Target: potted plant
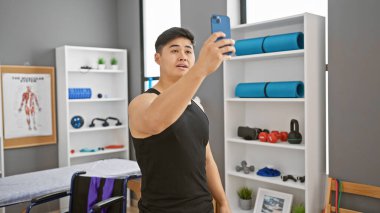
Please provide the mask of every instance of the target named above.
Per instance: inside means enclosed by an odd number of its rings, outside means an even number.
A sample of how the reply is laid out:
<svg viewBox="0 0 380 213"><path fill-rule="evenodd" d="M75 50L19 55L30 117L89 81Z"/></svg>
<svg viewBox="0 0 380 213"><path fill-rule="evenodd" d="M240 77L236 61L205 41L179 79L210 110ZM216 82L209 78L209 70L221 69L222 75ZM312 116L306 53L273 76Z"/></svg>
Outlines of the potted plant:
<svg viewBox="0 0 380 213"><path fill-rule="evenodd" d="M105 62L104 58L100 57L98 60L98 69L100 70L104 70L105 68Z"/></svg>
<svg viewBox="0 0 380 213"><path fill-rule="evenodd" d="M116 58L114 57L112 57L111 60L111 69L113 70L117 70L118 68L118 62Z"/></svg>
<svg viewBox="0 0 380 213"><path fill-rule="evenodd" d="M239 202L239 207L244 210L251 210L253 207L253 201L252 196L253 190L246 187L243 187L238 190Z"/></svg>
<svg viewBox="0 0 380 213"><path fill-rule="evenodd" d="M303 204L298 204L294 206L293 205L292 213L305 213L305 208Z"/></svg>

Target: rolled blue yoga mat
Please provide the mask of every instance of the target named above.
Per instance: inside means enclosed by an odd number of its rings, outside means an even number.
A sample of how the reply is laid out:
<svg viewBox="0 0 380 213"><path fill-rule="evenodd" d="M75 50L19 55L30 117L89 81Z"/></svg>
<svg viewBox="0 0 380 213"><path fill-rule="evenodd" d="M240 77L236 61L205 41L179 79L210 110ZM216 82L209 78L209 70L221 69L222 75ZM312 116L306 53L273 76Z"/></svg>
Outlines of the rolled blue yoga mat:
<svg viewBox="0 0 380 213"><path fill-rule="evenodd" d="M235 46L236 51L235 54L237 56L246 55L263 53L263 45L264 37L259 37L261 38L254 38L238 40L236 41Z"/></svg>
<svg viewBox="0 0 380 213"><path fill-rule="evenodd" d="M269 36L264 39L263 45L263 49L266 53L270 52L287 51L292 50L303 49L304 47L304 36L302 32L297 32L295 33L281 34L277 35Z"/></svg>
<svg viewBox="0 0 380 213"><path fill-rule="evenodd" d="M265 98L265 85L268 83L264 82L260 82L258 83L240 83L236 86L235 91L235 95L236 97L245 98Z"/></svg>
<svg viewBox="0 0 380 213"><path fill-rule="evenodd" d="M272 98L300 98L304 97L304 86L303 82L299 81L288 81L286 82L269 82L266 88L266 91L267 97Z"/></svg>
<svg viewBox="0 0 380 213"><path fill-rule="evenodd" d="M235 96L242 98L300 98L304 97L304 85L302 81L286 81L282 82L266 82L244 83L240 83L236 86L235 91Z"/></svg>

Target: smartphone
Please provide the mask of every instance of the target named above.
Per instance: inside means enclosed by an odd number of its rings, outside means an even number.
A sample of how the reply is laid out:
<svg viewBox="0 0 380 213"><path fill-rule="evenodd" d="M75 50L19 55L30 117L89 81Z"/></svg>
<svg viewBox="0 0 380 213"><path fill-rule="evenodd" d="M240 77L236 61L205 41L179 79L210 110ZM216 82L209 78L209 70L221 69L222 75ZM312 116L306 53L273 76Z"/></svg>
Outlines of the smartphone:
<svg viewBox="0 0 380 213"><path fill-rule="evenodd" d="M225 39L226 38L230 39L231 37L230 19L228 16L222 15L212 15L211 18L211 33L219 32L223 32L226 36L225 37L221 37L216 40L217 41L221 39ZM227 53L226 54L230 55L233 53L231 52Z"/></svg>

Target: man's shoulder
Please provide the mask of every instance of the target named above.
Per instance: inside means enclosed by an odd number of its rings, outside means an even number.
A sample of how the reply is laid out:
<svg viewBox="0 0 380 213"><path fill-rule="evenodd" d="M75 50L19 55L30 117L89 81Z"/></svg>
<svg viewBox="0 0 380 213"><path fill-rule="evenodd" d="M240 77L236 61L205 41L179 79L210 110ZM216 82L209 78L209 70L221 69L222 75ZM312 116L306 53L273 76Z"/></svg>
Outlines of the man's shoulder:
<svg viewBox="0 0 380 213"><path fill-rule="evenodd" d="M143 93L137 96L130 102L129 107L139 107L139 106L148 104L152 102L157 96L157 95L150 93Z"/></svg>

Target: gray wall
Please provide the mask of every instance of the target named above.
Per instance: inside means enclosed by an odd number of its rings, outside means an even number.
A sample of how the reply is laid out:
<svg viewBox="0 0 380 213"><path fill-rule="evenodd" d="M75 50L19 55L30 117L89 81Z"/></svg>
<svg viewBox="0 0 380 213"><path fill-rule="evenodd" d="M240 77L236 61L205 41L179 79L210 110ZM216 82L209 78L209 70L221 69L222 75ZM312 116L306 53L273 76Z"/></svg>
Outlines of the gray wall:
<svg viewBox="0 0 380 213"><path fill-rule="evenodd" d="M214 158L218 166L222 181L224 184L224 130L223 91L223 83L222 64L219 69L205 80L196 94L200 97L210 122L210 143ZM182 27L187 28L195 34L196 45L195 49L197 57L201 47L204 42L210 35L210 15L215 14L226 15L227 11L227 0L218 1L214 0L205 1L203 0L181 0L181 23Z"/></svg>
<svg viewBox="0 0 380 213"><path fill-rule="evenodd" d="M43 66L55 66L55 48L67 44L72 45L106 47L117 47L118 41L117 31L116 2L107 0L69 0L65 1L57 0L35 0L31 1L27 0L9 1L11 0L0 0L0 60L3 65L22 65L27 61L30 65ZM5 150L5 173L7 176L15 174L51 168L58 167L58 145L44 146L20 149Z"/></svg>
<svg viewBox="0 0 380 213"><path fill-rule="evenodd" d="M140 53L139 8L139 1L133 0L35 0L0 0L0 62L4 65L22 65L26 63L37 66L55 66L55 48L64 45L72 45L117 48L128 48L129 70L129 83L130 97L134 97L140 90ZM7 176L22 173L47 169L58 167L58 145L48 145L28 148L5 150L5 172ZM7 212L21 212L21 205L7 208ZM47 207L38 209L37 212L44 212L48 209L55 209L58 205L54 203Z"/></svg>
<svg viewBox="0 0 380 213"><path fill-rule="evenodd" d="M380 166L379 162L380 148L379 138L380 122L380 100L379 96L380 86L379 58L380 46L380 30L379 26L380 14L380 1L376 0L359 1L355 0L330 0L328 5L329 11L329 86L329 137L330 176L349 181L380 186ZM379 212L380 202L373 199L343 197L341 205L365 212Z"/></svg>
<svg viewBox="0 0 380 213"><path fill-rule="evenodd" d="M140 94L142 90L141 85L141 78L142 72L141 68L142 62L142 47L140 41L142 37L141 33L140 12L140 1L134 0L117 0L118 20L118 29L119 47L123 48L128 50L128 80L129 102L135 97ZM133 145L130 138L130 159L136 159L135 156Z"/></svg>

